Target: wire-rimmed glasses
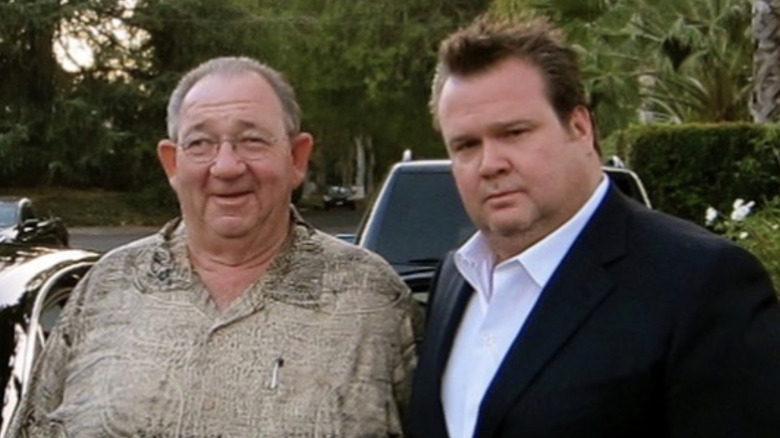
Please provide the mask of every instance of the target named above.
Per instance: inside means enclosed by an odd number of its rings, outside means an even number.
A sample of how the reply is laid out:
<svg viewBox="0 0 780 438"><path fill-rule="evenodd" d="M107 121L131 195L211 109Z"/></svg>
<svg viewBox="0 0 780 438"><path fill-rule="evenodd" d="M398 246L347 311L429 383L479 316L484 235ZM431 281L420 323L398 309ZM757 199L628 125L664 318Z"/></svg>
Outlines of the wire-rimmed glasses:
<svg viewBox="0 0 780 438"><path fill-rule="evenodd" d="M238 137L226 137L198 136L186 139L178 145L189 159L197 163L208 163L214 160L218 154L221 145L227 142L231 145L235 153L244 160L251 161L261 160L265 157L271 148L279 143L283 138L274 137L269 135L265 135L253 133L251 134L245 134Z"/></svg>

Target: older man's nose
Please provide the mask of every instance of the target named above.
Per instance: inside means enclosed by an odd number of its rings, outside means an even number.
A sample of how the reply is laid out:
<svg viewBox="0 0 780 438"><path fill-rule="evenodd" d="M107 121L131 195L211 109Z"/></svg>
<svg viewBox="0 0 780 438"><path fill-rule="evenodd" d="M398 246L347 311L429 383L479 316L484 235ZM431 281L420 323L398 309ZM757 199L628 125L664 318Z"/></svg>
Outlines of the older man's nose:
<svg viewBox="0 0 780 438"><path fill-rule="evenodd" d="M228 177L242 172L246 169L246 164L241 156L237 152L232 143L224 139L219 145L217 149L217 154L211 166L211 172L213 176Z"/></svg>

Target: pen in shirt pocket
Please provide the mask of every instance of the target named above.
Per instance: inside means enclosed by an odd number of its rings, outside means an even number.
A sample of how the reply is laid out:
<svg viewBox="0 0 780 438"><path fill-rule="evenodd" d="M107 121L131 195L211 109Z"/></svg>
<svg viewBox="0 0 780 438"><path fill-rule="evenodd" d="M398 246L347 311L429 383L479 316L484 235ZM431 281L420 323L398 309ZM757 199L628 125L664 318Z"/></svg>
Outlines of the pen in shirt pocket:
<svg viewBox="0 0 780 438"><path fill-rule="evenodd" d="M273 365L271 379L269 389L276 390L279 384L279 377L280 369L284 364L284 359L280 356L274 360Z"/></svg>

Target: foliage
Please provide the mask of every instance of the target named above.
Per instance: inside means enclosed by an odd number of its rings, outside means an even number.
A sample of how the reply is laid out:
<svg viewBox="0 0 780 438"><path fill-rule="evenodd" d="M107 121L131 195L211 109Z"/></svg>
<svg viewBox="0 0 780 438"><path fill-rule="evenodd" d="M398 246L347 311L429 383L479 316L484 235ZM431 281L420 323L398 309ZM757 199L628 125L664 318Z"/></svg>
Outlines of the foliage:
<svg viewBox="0 0 780 438"><path fill-rule="evenodd" d="M653 119L675 122L716 122L749 120L748 107L751 74L750 63L753 51L753 43L749 32L751 13L749 3L742 0L677 0L669 9L661 8L646 9L647 13L634 16L632 23L638 41L655 52L654 63L643 73L644 103L643 109Z"/></svg>
<svg viewBox="0 0 780 438"><path fill-rule="evenodd" d="M106 26L114 20L122 20L127 11L120 0L76 0L61 4L57 2L11 1L0 2L0 60L4 73L4 81L0 82L0 95L3 99L4 121L0 127L0 157L8 158L0 166L0 185L7 187L23 187L41 184L81 186L98 185L103 187L127 189L144 183L149 172L145 162L127 162L136 156L133 147L139 143L129 141L134 126L123 126L119 123L125 110L134 107L127 97L125 82L119 73L124 64L133 65L126 48ZM57 49L66 45L76 36L90 42L95 60L103 62L89 67L71 66L67 71L56 57Z"/></svg>
<svg viewBox="0 0 780 438"><path fill-rule="evenodd" d="M580 54L585 82L600 133L604 137L608 137L638 120L637 116L640 104L639 77L643 71L644 60L648 57L640 49L628 26L633 16L644 12L637 9L637 0L493 0L492 11L500 16L515 17L544 17L563 30L567 40Z"/></svg>
<svg viewBox="0 0 780 438"><path fill-rule="evenodd" d="M752 203L746 203L741 199L735 200L732 212L727 218L712 207L707 212L707 221L706 225L714 231L724 235L752 253L761 261L772 279L776 292L780 299L780 197L775 197L756 212L751 211Z"/></svg>
<svg viewBox="0 0 780 438"><path fill-rule="evenodd" d="M426 105L430 78L434 66L437 44L444 35L465 23L486 7L488 1L430 2L426 0L380 1L375 2L291 0L284 2L240 2L252 20L272 24L272 52L257 55L284 70L296 88L304 111L304 127L314 134L319 148L313 165L320 175L320 185L352 183L357 143L364 146L373 164L369 185L377 180L392 163L400 159L403 149L414 149L417 156L442 156L444 152L437 135L433 132Z"/></svg>
<svg viewBox="0 0 780 438"><path fill-rule="evenodd" d="M697 222L701 213L713 199L723 203L736 198L750 198L762 203L764 195L780 193L780 126L744 123L730 124L644 125L633 126L627 133L624 154L628 156L627 164L638 173L644 182L653 205L660 210ZM726 205L714 205L722 210Z"/></svg>
<svg viewBox="0 0 780 438"><path fill-rule="evenodd" d="M0 189L0 195L26 196L33 200L41 214L61 217L67 227L98 226L160 226L170 219L179 215L175 198L169 189L162 193L154 193L149 189L138 192L126 192L99 190L86 190L46 187L31 189Z"/></svg>
<svg viewBox="0 0 780 438"><path fill-rule="evenodd" d="M4 80L0 84L0 111L0 187L26 187L44 184L134 191L154 184L159 190L167 186L156 162L154 146L165 133L165 104L180 74L211 57L226 55L247 55L256 57L285 72L297 90L304 110L304 128L314 133L319 148L311 170L323 181L352 179L356 142L366 146L377 177L409 147L420 156L436 156L444 153L438 137L431 128L426 102L437 43L445 34L466 23L485 8L489 0L434 2L422 0L382 0L369 2L302 0L230 0L219 2L208 0L72 0L66 1L0 0L0 63ZM63 48L77 40L89 49L89 60L63 59Z"/></svg>
<svg viewBox="0 0 780 438"><path fill-rule="evenodd" d="M611 145L629 125L639 122L713 122L749 120L747 108L750 88L750 61L752 54L752 41L749 33L750 5L742 0L494 0L493 9L502 15L541 15L547 17L563 29L569 40L580 50L587 86L600 131Z"/></svg>
<svg viewBox="0 0 780 438"><path fill-rule="evenodd" d="M503 14L535 13L547 15L564 29L584 60L587 83L600 129L612 145L621 144L624 129L642 114L670 121L745 119L750 47L748 30L749 8L743 0L490 0L433 2L425 0L379 0L370 2L302 0L72 0L66 1L0 0L0 112L0 187L26 187L40 185L132 190L153 186L162 194L167 185L156 161L154 146L164 134L165 101L182 72L213 56L243 54L257 57L284 71L297 90L304 110L304 128L314 133L318 145L311 170L321 185L352 181L357 144L363 145L369 159L369 187L408 147L419 157L444 156L439 137L431 128L426 104L437 44L443 36L490 7ZM75 37L89 48L90 61L63 62L62 48L72 44Z"/></svg>

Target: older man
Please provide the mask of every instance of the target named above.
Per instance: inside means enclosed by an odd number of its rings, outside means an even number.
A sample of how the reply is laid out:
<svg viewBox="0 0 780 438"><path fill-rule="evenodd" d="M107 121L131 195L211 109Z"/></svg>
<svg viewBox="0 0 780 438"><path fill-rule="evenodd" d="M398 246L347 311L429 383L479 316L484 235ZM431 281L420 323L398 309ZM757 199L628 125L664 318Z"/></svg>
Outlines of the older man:
<svg viewBox="0 0 780 438"><path fill-rule="evenodd" d="M575 51L563 44L556 32L543 22L504 22L483 18L443 42L430 106L441 131L461 198L479 232L443 262L433 289L428 324L413 391L409 432L420 438L557 437L777 437L780 428L780 313L769 277L754 257L727 241L689 223L649 210L623 197L603 173Z"/></svg>
<svg viewBox="0 0 780 438"><path fill-rule="evenodd" d="M51 337L13 424L11 435L94 437L400 436L400 412L406 399L415 356L414 343L417 318L407 289L387 264L374 255L312 229L290 208L291 192L303 181L313 143L311 135L300 132L300 113L293 91L280 74L263 64L246 58L215 58L185 75L171 97L168 109L168 138L158 143L158 155L181 206L181 218L170 222L157 234L112 251L80 282Z"/></svg>

